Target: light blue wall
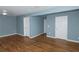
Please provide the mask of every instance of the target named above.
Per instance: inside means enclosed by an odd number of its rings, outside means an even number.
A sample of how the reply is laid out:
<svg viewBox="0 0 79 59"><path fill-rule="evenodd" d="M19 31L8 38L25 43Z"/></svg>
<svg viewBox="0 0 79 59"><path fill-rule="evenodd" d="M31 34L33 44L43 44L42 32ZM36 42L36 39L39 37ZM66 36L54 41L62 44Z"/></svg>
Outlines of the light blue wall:
<svg viewBox="0 0 79 59"><path fill-rule="evenodd" d="M39 16L28 16L30 17L29 21L30 19L30 35L33 36L37 35L44 32L44 22L43 17ZM25 33L22 31L24 30L23 25L23 16L17 16L17 33L21 34Z"/></svg>
<svg viewBox="0 0 79 59"><path fill-rule="evenodd" d="M79 41L78 36L79 38L79 11L72 11L70 12L65 12L53 14L47 15L46 14L47 18L47 22L49 23L46 23L50 26L47 30L49 31L47 32L49 36L55 36L55 17L58 16L68 16L68 39L77 40ZM61 28L61 27L60 26L60 28Z"/></svg>
<svg viewBox="0 0 79 59"><path fill-rule="evenodd" d="M23 34L24 33L23 30L24 30L23 25L23 16L17 16L17 33L19 34Z"/></svg>
<svg viewBox="0 0 79 59"><path fill-rule="evenodd" d="M78 28L79 22L79 11L78 10L74 11L64 12L51 14L42 16L30 16L30 35L33 36L37 35L44 32L44 16L47 16L47 23L49 26L49 28L47 30L47 34L50 36L55 36L55 17L58 16L68 16L68 39L77 40L79 40L78 38L79 36L79 26ZM23 16L18 16L17 19L17 33L22 34L23 34L23 29L24 31L23 26Z"/></svg>
<svg viewBox="0 0 79 59"><path fill-rule="evenodd" d="M50 36L55 36L55 19L54 21L55 17L52 15L48 15L47 18L47 34ZM49 26L49 27L48 28L48 26Z"/></svg>
<svg viewBox="0 0 79 59"><path fill-rule="evenodd" d="M73 14L70 14L68 20L69 18L68 22L69 20L68 25L68 29L69 27L68 32L68 37L69 39L78 40L79 42L79 37L78 39L79 35L79 11L77 12L73 12Z"/></svg>
<svg viewBox="0 0 79 59"><path fill-rule="evenodd" d="M16 33L17 28L16 27L16 17L14 16L0 16L0 36L3 35L11 34Z"/></svg>
<svg viewBox="0 0 79 59"><path fill-rule="evenodd" d="M31 17L30 19L30 23L31 29L30 27L31 34L30 32L31 36L39 35L37 34L44 33L44 18L40 16L33 16L35 17Z"/></svg>
<svg viewBox="0 0 79 59"><path fill-rule="evenodd" d="M47 34L50 36L55 36L55 17L58 16L68 16L68 39L76 40L79 41L78 36L79 38L79 11L78 10L76 11L72 11L66 12L56 13L52 14L46 15L43 16L47 16L47 25L49 25L49 28L47 30ZM23 16L16 16L18 17L12 16L0 16L0 36L3 35L11 34L16 33L23 34L23 29L24 31L23 24ZM44 33L44 17L42 16L30 16L30 35L33 36L37 35L41 33Z"/></svg>

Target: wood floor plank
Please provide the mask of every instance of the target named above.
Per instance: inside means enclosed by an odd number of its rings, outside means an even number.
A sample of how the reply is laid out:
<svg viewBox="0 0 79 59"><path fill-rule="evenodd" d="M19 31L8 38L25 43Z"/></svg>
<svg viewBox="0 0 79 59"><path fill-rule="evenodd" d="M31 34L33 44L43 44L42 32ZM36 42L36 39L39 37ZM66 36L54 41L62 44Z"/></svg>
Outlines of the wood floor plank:
<svg viewBox="0 0 79 59"><path fill-rule="evenodd" d="M32 38L22 36L20 35L13 35L5 37L1 37L0 40L0 51L3 52L78 52L79 50L79 43L70 42L65 40L54 38L52 38L46 37L46 34L42 34L44 35L41 35L37 37L30 39Z"/></svg>

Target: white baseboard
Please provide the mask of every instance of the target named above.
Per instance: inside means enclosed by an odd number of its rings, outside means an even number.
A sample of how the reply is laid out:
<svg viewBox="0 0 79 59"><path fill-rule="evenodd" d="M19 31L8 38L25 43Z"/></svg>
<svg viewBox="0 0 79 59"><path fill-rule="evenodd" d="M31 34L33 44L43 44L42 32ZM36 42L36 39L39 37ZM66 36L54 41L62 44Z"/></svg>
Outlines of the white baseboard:
<svg viewBox="0 0 79 59"><path fill-rule="evenodd" d="M47 37L51 38L55 38L56 37L50 36L47 35Z"/></svg>
<svg viewBox="0 0 79 59"><path fill-rule="evenodd" d="M13 33L13 34L1 35L0 37L5 37L17 34L19 33Z"/></svg>
<svg viewBox="0 0 79 59"><path fill-rule="evenodd" d="M5 37L17 34L17 35L24 36L23 34L15 33L11 34L9 34L0 36L1 37ZM30 38L34 38L42 34L43 34L45 33L40 33L40 34L33 36L27 36Z"/></svg>
<svg viewBox="0 0 79 59"><path fill-rule="evenodd" d="M40 33L40 34L33 36L27 36L30 38L34 38L43 34L45 33ZM26 35L15 33L22 36L24 36Z"/></svg>
<svg viewBox="0 0 79 59"><path fill-rule="evenodd" d="M17 35L24 36L23 34L16 33Z"/></svg>
<svg viewBox="0 0 79 59"><path fill-rule="evenodd" d="M24 36L24 35L16 33L11 34L5 35L0 36L1 37L5 37L17 34L18 35ZM68 41L72 42L79 43L79 41L77 41L69 39L63 39L59 38L59 39ZM45 34L44 33L40 33L40 34L33 36L29 36L29 38L34 38L41 35L41 34ZM48 36L46 37L55 38L57 37L55 37L46 35Z"/></svg>
<svg viewBox="0 0 79 59"><path fill-rule="evenodd" d="M39 34L34 36L30 36L30 38L34 38L43 34L45 33L41 33Z"/></svg>
<svg viewBox="0 0 79 59"><path fill-rule="evenodd" d="M79 43L79 41L77 41L69 39L63 39L59 38L59 39L68 41L72 42ZM46 35L48 36L46 37L53 38L57 38L55 37Z"/></svg>

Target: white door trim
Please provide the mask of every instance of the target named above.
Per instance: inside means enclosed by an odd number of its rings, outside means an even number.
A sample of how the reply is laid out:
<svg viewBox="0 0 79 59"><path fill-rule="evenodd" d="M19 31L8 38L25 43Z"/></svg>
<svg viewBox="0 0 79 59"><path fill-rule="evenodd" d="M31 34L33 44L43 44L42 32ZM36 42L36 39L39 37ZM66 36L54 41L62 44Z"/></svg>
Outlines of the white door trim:
<svg viewBox="0 0 79 59"><path fill-rule="evenodd" d="M23 27L24 31L24 36L30 36L30 17L24 17L23 22L23 23L24 29ZM26 22L27 20L27 24Z"/></svg>

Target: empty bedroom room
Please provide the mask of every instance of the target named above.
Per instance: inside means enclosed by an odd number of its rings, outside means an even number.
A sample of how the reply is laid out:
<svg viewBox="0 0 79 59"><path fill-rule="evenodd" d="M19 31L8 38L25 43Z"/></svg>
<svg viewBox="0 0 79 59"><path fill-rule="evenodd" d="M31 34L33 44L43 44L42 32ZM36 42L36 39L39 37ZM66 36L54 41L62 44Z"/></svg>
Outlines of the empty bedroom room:
<svg viewBox="0 0 79 59"><path fill-rule="evenodd" d="M75 52L79 51L79 6L0 6L0 52Z"/></svg>

